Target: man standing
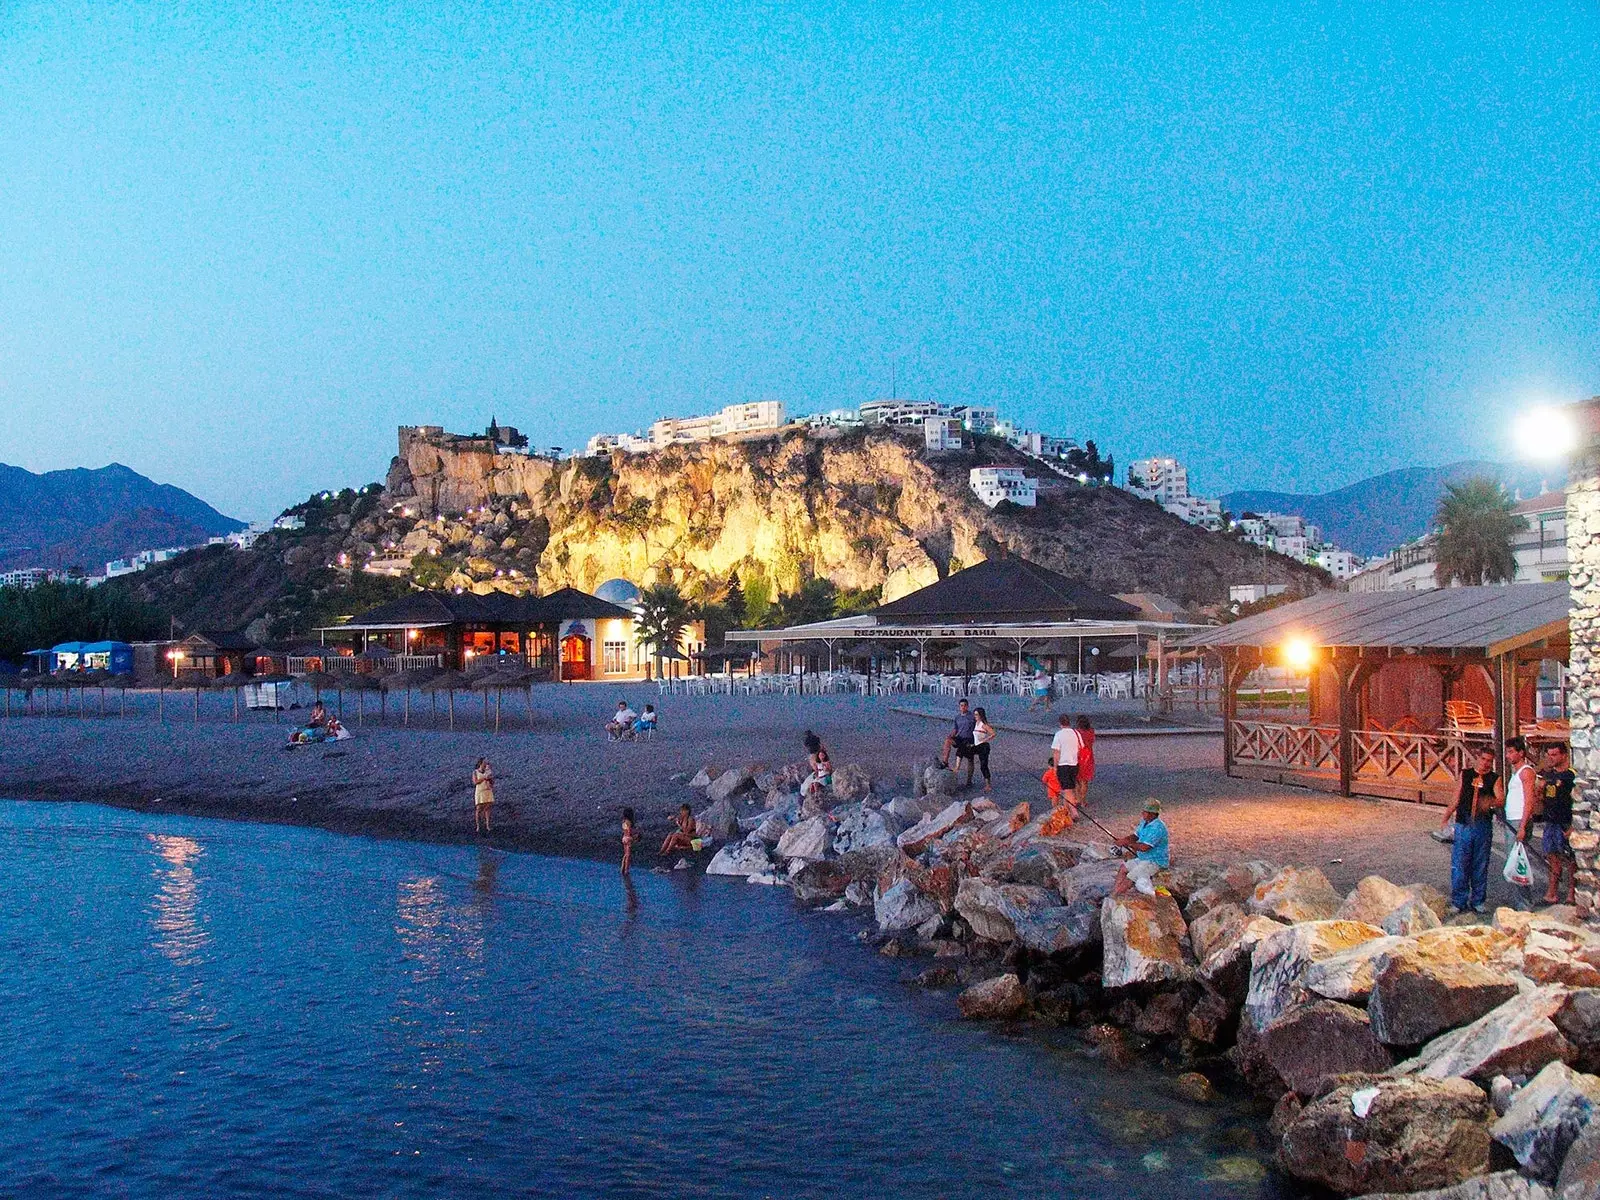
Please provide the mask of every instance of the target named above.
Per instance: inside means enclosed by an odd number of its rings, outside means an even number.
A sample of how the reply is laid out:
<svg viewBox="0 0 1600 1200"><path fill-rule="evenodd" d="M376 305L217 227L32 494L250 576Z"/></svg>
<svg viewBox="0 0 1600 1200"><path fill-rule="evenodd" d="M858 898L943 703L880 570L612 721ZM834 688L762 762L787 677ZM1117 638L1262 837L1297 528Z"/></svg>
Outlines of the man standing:
<svg viewBox="0 0 1600 1200"><path fill-rule="evenodd" d="M1542 845L1550 878L1544 899L1545 904L1560 903L1560 878L1565 871L1567 882L1567 904L1575 901L1575 860L1569 838L1572 819L1575 776L1569 765L1567 746L1555 743L1547 748L1545 769L1538 778L1544 824Z"/></svg>
<svg viewBox="0 0 1600 1200"><path fill-rule="evenodd" d="M952 730L945 740L939 765L943 768L949 768L952 749L959 759L973 757L976 719L966 698L962 698L958 704L958 711L954 719Z"/></svg>
<svg viewBox="0 0 1600 1200"><path fill-rule="evenodd" d="M1513 854L1519 844L1526 850L1540 798L1536 773L1529 761L1526 743L1522 737L1516 736L1506 741L1505 754L1508 770L1504 791L1503 821L1508 835L1507 856ZM1528 912L1533 906L1531 880L1527 883L1514 883L1518 901L1515 907Z"/></svg>
<svg viewBox="0 0 1600 1200"><path fill-rule="evenodd" d="M1079 734L1072 726L1072 718L1064 713L1058 720L1059 727L1052 740L1050 764L1043 776L1048 798L1053 807L1059 803L1063 793L1073 793L1076 787L1079 758L1082 742Z"/></svg>
<svg viewBox="0 0 1600 1200"><path fill-rule="evenodd" d="M1503 799L1493 749L1483 746L1476 753L1476 766L1465 768L1460 777L1457 804L1446 812L1446 819L1453 822L1451 862L1451 905L1455 913L1468 911L1483 912L1486 901L1488 871L1493 833L1493 813Z"/></svg>

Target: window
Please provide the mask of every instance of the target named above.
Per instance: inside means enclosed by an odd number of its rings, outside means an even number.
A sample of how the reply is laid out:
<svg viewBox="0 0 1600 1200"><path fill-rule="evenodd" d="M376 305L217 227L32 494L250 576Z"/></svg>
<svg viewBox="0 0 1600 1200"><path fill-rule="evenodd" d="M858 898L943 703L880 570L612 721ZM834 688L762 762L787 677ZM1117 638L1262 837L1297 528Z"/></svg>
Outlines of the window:
<svg viewBox="0 0 1600 1200"><path fill-rule="evenodd" d="M627 672L627 646L625 641L614 641L608 640L603 643L603 672L609 674L620 674Z"/></svg>

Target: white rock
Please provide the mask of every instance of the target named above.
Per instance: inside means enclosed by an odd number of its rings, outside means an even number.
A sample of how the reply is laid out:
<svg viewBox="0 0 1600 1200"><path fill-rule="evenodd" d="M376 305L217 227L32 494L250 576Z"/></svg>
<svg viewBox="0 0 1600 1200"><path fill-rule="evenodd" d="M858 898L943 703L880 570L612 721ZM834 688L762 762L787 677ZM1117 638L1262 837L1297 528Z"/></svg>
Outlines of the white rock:
<svg viewBox="0 0 1600 1200"><path fill-rule="evenodd" d="M706 870L707 875L748 876L770 869L770 860L764 845L758 842L754 844L746 841L725 845L716 852Z"/></svg>
<svg viewBox="0 0 1600 1200"><path fill-rule="evenodd" d="M1600 1077L1575 1072L1562 1061L1551 1062L1513 1096L1507 1112L1493 1126L1492 1137L1511 1151L1526 1175L1553 1184L1569 1148L1600 1111Z"/></svg>
<svg viewBox="0 0 1600 1200"><path fill-rule="evenodd" d="M898 932L914 928L939 915L938 907L931 899L924 895L908 880L903 879L876 896L874 904L875 917L880 930L887 932Z"/></svg>
<svg viewBox="0 0 1600 1200"><path fill-rule="evenodd" d="M810 861L820 861L826 857L831 842L827 820L819 816L801 822L786 830L777 842L776 853L780 858Z"/></svg>

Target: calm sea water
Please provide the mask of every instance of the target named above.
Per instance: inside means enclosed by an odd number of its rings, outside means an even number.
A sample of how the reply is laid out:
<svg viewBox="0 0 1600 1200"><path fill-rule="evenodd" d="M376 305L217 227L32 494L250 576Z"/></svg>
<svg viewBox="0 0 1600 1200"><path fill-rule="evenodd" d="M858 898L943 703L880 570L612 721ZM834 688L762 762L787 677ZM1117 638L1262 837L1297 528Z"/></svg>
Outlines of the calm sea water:
<svg viewBox="0 0 1600 1200"><path fill-rule="evenodd" d="M0 1020L0 1194L228 1195L885 1196L1263 1197L1279 1194L1240 1147L1261 1134L1255 1119L1226 1105L1185 1105L1160 1071L1106 1067L1074 1049L957 1023L950 998L924 995L897 982L907 967L855 947L848 918L797 913L782 892L722 880L637 873L631 893L606 865L458 848L346 838L310 830L146 816L92 806L0 802Z"/></svg>

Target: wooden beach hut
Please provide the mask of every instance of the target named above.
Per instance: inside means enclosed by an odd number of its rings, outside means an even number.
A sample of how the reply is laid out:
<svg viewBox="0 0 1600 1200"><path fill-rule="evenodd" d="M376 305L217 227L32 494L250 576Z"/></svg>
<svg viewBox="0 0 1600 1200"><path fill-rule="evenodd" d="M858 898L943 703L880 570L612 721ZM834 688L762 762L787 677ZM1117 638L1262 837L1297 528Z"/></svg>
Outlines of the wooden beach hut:
<svg viewBox="0 0 1600 1200"><path fill-rule="evenodd" d="M1502 753L1505 739L1519 733L1534 741L1567 741L1564 683L1569 650L1567 583L1553 583L1369 593L1328 592L1185 638L1184 647L1218 656L1223 679L1224 759L1227 774L1358 795L1447 803L1472 750L1487 744ZM1303 718L1241 711L1240 689L1255 672L1272 668L1307 679L1309 700Z"/></svg>

